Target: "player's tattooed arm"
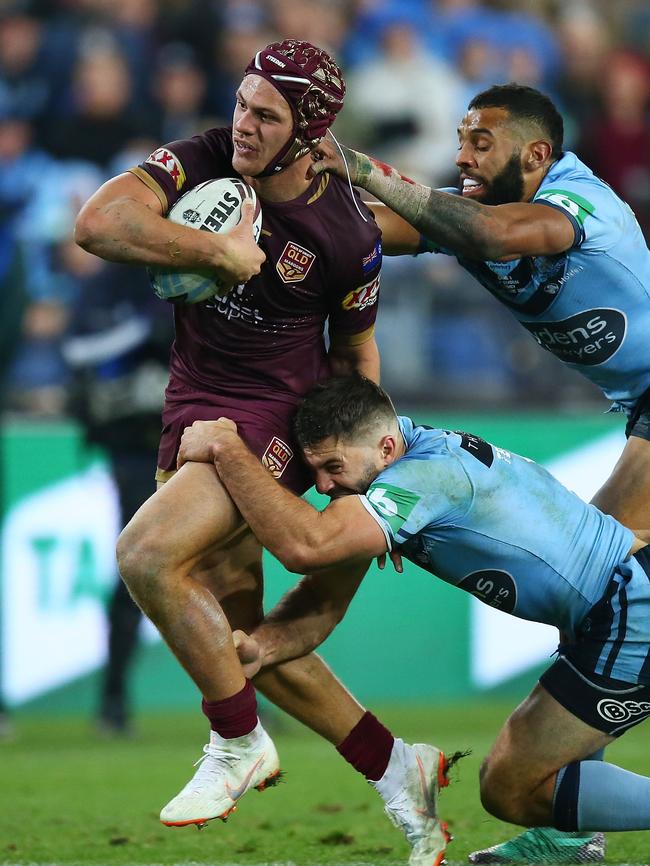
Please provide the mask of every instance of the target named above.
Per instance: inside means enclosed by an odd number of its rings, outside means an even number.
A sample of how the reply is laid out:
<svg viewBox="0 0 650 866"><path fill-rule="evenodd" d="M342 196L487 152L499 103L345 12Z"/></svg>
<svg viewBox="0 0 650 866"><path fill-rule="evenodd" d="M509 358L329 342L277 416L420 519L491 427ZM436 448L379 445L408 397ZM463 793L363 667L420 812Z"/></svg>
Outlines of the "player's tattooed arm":
<svg viewBox="0 0 650 866"><path fill-rule="evenodd" d="M316 149L312 172L331 171L344 178L346 164L352 182L380 200L437 246L459 256L479 260L511 260L527 255L553 255L569 249L575 242L574 227L569 218L556 209L529 202L517 202L488 206L461 196L439 191L413 181L390 166L344 146L338 152L330 141L324 141Z"/></svg>
<svg viewBox="0 0 650 866"><path fill-rule="evenodd" d="M378 198L413 226L423 235L441 247L470 258L485 259L499 257L503 252L495 241L494 235L496 226L491 226L491 209L458 196L436 190L415 182L392 167L360 153L343 148L350 170L352 182Z"/></svg>

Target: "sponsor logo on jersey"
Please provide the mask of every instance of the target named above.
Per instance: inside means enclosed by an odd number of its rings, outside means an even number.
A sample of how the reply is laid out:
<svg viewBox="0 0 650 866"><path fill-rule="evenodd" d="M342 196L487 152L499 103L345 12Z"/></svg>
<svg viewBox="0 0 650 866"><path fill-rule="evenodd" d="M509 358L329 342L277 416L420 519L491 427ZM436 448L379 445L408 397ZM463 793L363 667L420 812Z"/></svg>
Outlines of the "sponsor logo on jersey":
<svg viewBox="0 0 650 866"><path fill-rule="evenodd" d="M540 194L535 197L534 201L544 201L568 212L578 223L582 228L587 217L593 214L596 209L594 205L583 197L572 191L560 189L545 189Z"/></svg>
<svg viewBox="0 0 650 866"><path fill-rule="evenodd" d="M262 464L271 474L275 478L280 478L293 456L293 451L287 444L276 436L274 436L267 447L261 459Z"/></svg>
<svg viewBox="0 0 650 866"><path fill-rule="evenodd" d="M490 606L511 614L515 607L517 599L517 591L516 584L512 575L505 571L492 569L473 572L463 578L456 586L470 593L478 599Z"/></svg>
<svg viewBox="0 0 650 866"><path fill-rule="evenodd" d="M610 359L624 342L627 326L626 316L619 310L608 308L598 308L581 312L568 318L554 322L521 322L539 344L564 362L593 366L601 364Z"/></svg>
<svg viewBox="0 0 650 866"><path fill-rule="evenodd" d="M348 311L354 309L362 310L369 306L371 306L377 302L380 285L380 275L378 274L374 279L360 287L353 290L344 297L341 305L344 310Z"/></svg>
<svg viewBox="0 0 650 866"><path fill-rule="evenodd" d="M621 701L611 698L600 700L597 706L597 713L604 719L610 722L622 723L643 716L650 714L650 703L643 701L639 702L631 700L625 700Z"/></svg>
<svg viewBox="0 0 650 866"><path fill-rule="evenodd" d="M177 190L181 189L186 179L186 176L182 165L178 159L170 150L161 147L152 153L145 162L159 167L163 169L170 175L174 182Z"/></svg>
<svg viewBox="0 0 650 866"><path fill-rule="evenodd" d="M293 241L289 241L286 245L276 264L276 269L281 278L285 283L289 283L301 281L305 279L316 258L315 254L306 249Z"/></svg>
<svg viewBox="0 0 650 866"><path fill-rule="evenodd" d="M382 249L381 242L378 241L372 251L366 256L362 258L362 270L364 274L367 274L381 264L382 258Z"/></svg>

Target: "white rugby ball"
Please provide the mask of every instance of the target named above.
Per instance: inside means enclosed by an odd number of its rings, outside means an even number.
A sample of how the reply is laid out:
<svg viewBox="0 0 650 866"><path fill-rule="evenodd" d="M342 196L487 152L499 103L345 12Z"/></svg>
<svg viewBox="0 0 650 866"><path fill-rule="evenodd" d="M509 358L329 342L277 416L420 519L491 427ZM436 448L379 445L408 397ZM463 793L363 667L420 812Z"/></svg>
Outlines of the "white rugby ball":
<svg viewBox="0 0 650 866"><path fill-rule="evenodd" d="M259 241L262 223L261 206L254 190L241 179L223 178L204 182L186 192L173 206L166 217L175 223L205 231L228 232L240 222L242 202L250 198L255 204L253 234L255 241ZM155 293L159 298L176 303L192 304L202 302L222 293L223 289L213 270L182 271L167 269L150 268L149 273Z"/></svg>

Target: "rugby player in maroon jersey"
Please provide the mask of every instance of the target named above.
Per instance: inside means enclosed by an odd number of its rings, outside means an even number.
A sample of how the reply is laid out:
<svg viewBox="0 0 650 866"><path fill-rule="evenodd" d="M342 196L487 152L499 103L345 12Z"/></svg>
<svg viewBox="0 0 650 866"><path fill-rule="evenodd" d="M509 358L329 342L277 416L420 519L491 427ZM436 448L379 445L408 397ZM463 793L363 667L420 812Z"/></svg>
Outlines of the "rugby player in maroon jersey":
<svg viewBox="0 0 650 866"><path fill-rule="evenodd" d="M334 176L307 177L311 150L322 139L343 103L345 86L340 69L325 52L305 42L288 40L265 47L251 60L237 93L232 129L217 129L158 148L143 164L109 181L86 203L77 220L76 239L85 248L107 259L188 270L211 267L230 292L205 303L175 306L176 338L172 351L157 475L161 485L124 530L117 545L120 571L137 603L153 622L203 695L203 710L211 724L211 736L195 776L161 812L162 822L173 827L228 816L247 789L264 788L279 777L276 749L258 720L255 689L245 678L234 647L231 627L251 631L263 616L261 549L210 465L191 462L175 473L177 451L184 428L198 419L234 418L246 442L280 483L301 494L311 483L290 436L290 420L297 404L314 383L330 375L357 371L377 381L380 359L373 335L382 255L381 233L369 210L347 184ZM444 756L431 746L409 746L394 736L351 696L316 655L278 666L257 678L254 685L276 704L333 743L346 760L376 786L393 821L403 829L412 847L410 864L438 864L444 855L445 833L431 805L445 779ZM214 234L172 224L163 218L183 193L205 180L237 174L253 185L262 203L263 223L260 249L252 240L252 208L245 209L239 227L226 234ZM347 565L361 581L369 563ZM330 347L323 336L328 323Z"/></svg>

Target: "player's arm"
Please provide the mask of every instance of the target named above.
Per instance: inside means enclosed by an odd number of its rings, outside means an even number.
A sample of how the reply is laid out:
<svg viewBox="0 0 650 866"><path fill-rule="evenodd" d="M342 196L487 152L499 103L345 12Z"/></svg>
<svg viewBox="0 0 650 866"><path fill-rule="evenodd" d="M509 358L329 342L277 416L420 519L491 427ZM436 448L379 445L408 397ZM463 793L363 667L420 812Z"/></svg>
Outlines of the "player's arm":
<svg viewBox="0 0 650 866"><path fill-rule="evenodd" d="M352 182L377 197L433 243L455 254L471 259L496 261L520 258L524 256L557 254L570 248L576 241L574 224L561 211L543 204L517 203L490 206L416 183L402 175L393 168L356 151L343 147ZM313 173L329 169L343 177L345 170L341 155L325 140L315 150L321 157L312 167Z"/></svg>
<svg viewBox="0 0 650 866"><path fill-rule="evenodd" d="M238 649L242 663L255 662L254 668L245 672L250 676L262 667L275 664L305 655L318 647L327 637L344 616L368 568L368 562L351 562L305 576L291 589L287 592L251 634L254 643L248 643L248 658Z"/></svg>
<svg viewBox="0 0 650 866"><path fill-rule="evenodd" d="M387 551L387 543L381 527L366 510L357 496L346 496L335 500L321 512L281 486L261 464L258 458L251 453L237 433L235 424L227 419L216 421L198 421L185 430L179 450L179 466L188 461L213 462L221 479L245 520L259 540L290 571L304 574L350 560L367 561Z"/></svg>
<svg viewBox="0 0 650 866"><path fill-rule="evenodd" d="M226 285L245 282L260 270L264 255L253 239L252 226L254 209L251 203L245 203L240 224L229 233L217 234L175 224L165 219L163 204L158 195L132 172L126 172L106 182L82 207L75 224L75 241L88 251L111 261L134 263L151 266L184 269L213 269Z"/></svg>
<svg viewBox="0 0 650 866"><path fill-rule="evenodd" d="M421 240L421 233L403 218L381 202L366 202L372 211L382 234L382 250L385 255L413 255L419 251Z"/></svg>
<svg viewBox="0 0 650 866"><path fill-rule="evenodd" d="M356 372L377 383L380 379L380 357L378 347L373 335L359 343L344 339L338 339L333 335L328 357L332 375L339 376L349 375Z"/></svg>

